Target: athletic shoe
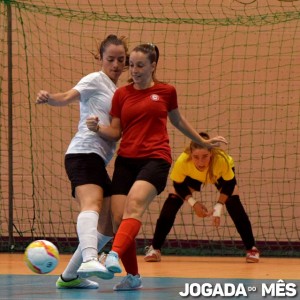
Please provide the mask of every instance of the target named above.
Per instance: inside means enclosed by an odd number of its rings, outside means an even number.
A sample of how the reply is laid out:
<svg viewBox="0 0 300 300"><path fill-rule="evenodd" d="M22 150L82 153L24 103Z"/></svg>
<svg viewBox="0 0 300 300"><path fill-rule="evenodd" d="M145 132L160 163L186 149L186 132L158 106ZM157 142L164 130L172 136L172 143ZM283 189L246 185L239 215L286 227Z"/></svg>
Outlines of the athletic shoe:
<svg viewBox="0 0 300 300"><path fill-rule="evenodd" d="M119 260L118 253L117 253L114 251L110 251L107 256L105 262L105 267L106 267L108 271L115 273L121 273L122 271L122 269L120 265Z"/></svg>
<svg viewBox="0 0 300 300"><path fill-rule="evenodd" d="M96 258L94 258L86 262L83 262L77 272L80 277L85 278L93 276L96 276L102 279L109 280L107 279L112 279L114 276L114 274L106 269L106 267L101 264Z"/></svg>
<svg viewBox="0 0 300 300"><path fill-rule="evenodd" d="M258 250L254 245L252 248L253 249L247 250L246 255L246 262L249 263L258 263L259 261L260 256L260 252Z"/></svg>
<svg viewBox="0 0 300 300"><path fill-rule="evenodd" d="M99 287L98 283L87 279L81 278L78 276L74 279L68 281L64 281L60 275L56 282L56 288L59 289L96 289Z"/></svg>
<svg viewBox="0 0 300 300"><path fill-rule="evenodd" d="M102 252L99 257L99 259L98 259L101 264L104 265L105 265L105 263L107 255L105 252Z"/></svg>
<svg viewBox="0 0 300 300"><path fill-rule="evenodd" d="M129 274L123 278L121 282L114 286L114 290L117 291L125 291L136 290L142 288L142 283L140 275L136 275L134 276L130 274Z"/></svg>
<svg viewBox="0 0 300 300"><path fill-rule="evenodd" d="M161 260L161 251L157 249L154 249L152 245L149 247L147 247L145 248L146 252L144 259L147 262L160 262Z"/></svg>

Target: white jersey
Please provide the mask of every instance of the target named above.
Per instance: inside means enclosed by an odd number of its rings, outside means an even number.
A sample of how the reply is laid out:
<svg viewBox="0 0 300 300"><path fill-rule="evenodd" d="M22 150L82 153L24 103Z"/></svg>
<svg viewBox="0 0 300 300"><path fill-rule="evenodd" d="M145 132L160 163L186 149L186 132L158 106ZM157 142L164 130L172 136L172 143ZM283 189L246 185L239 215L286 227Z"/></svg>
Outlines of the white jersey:
<svg viewBox="0 0 300 300"><path fill-rule="evenodd" d="M102 157L106 165L107 165L112 158L116 148L116 143L102 138L96 133L89 130L86 125L86 119L91 115L99 117L99 123L106 126L110 125L111 118L110 113L112 98L117 87L107 75L104 72L100 71L99 72L95 72L83 77L73 89L77 90L80 94L80 119L77 132L73 138L67 150L66 154L91 153L96 153Z"/></svg>

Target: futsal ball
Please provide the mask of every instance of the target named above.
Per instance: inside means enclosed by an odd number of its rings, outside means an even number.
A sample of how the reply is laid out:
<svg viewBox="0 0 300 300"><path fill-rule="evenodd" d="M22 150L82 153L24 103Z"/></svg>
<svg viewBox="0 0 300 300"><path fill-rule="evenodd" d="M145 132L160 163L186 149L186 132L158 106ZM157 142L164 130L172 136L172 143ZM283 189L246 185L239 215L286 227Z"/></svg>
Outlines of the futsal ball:
<svg viewBox="0 0 300 300"><path fill-rule="evenodd" d="M45 240L36 240L29 244L25 250L24 259L26 264L30 270L36 273L41 274L45 274L53 271L56 267L59 261L59 253L57 248L54 244L49 241Z"/></svg>

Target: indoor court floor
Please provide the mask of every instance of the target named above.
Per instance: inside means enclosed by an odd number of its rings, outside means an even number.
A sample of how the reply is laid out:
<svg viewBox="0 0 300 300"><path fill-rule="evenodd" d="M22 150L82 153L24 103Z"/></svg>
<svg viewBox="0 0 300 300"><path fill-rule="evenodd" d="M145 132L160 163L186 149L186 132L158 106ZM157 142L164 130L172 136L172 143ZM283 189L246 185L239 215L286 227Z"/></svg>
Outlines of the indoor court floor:
<svg viewBox="0 0 300 300"><path fill-rule="evenodd" d="M99 283L100 287L96 290L64 290L56 289L55 284L57 278L66 265L70 257L69 255L61 255L58 267L51 273L47 275L35 275L24 264L22 254L9 254L1 253L0 258L0 300L11 300L20 299L25 300L40 299L82 299L87 300L92 299L115 300L149 300L160 299L164 300L183 299L287 299L300 299L300 259L294 258L262 258L258 264L246 264L244 257L191 257L163 256L160 263L145 263L142 256L138 256L140 272L143 279L143 288L136 291L113 292L113 286L120 281L124 273L111 280L106 281L95 278L91 278ZM191 283L191 296L185 296L187 293L185 287Z"/></svg>

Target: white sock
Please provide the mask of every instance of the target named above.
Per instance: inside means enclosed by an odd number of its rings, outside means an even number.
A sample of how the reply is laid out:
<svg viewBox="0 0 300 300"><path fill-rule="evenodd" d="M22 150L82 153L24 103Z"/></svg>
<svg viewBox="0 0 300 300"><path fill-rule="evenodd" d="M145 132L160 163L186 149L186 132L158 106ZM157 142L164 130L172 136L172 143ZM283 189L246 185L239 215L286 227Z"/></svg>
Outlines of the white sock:
<svg viewBox="0 0 300 300"><path fill-rule="evenodd" d="M67 281L73 279L77 278L77 271L79 268L82 262L83 262L82 257L80 245L79 245L71 258L65 270L64 270L62 274L62 278Z"/></svg>
<svg viewBox="0 0 300 300"><path fill-rule="evenodd" d="M102 251L100 250L113 238L110 236L106 236L99 232L97 232L98 242L98 252Z"/></svg>
<svg viewBox="0 0 300 300"><path fill-rule="evenodd" d="M78 215L77 222L77 232L80 244L83 262L93 259L98 257L98 253L97 244L98 244L97 237L97 227L99 215L96 211L83 211Z"/></svg>
<svg viewBox="0 0 300 300"><path fill-rule="evenodd" d="M77 278L77 271L83 261L82 256L81 250L80 245L80 243L70 260L66 268L63 272L61 277L67 281L70 280ZM98 232L97 231L98 245L98 252L100 252L103 247L113 238L109 236L106 236Z"/></svg>

